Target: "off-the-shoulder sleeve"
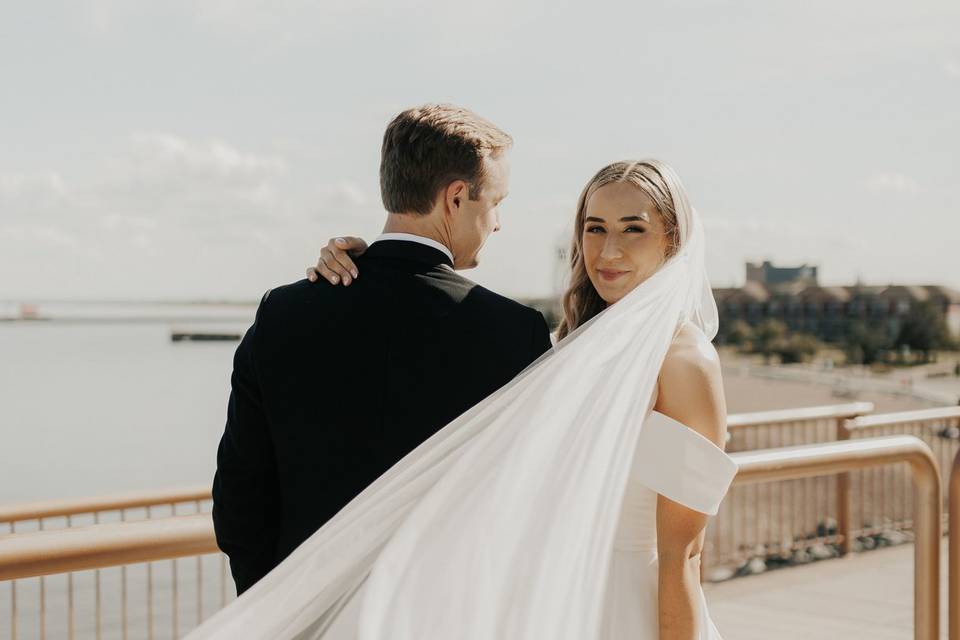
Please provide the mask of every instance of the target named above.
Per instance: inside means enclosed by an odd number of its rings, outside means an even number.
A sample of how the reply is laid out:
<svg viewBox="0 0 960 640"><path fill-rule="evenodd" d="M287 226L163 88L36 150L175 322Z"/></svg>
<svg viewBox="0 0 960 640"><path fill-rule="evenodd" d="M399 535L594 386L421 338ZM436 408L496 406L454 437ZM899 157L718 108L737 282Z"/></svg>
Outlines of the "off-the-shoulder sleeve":
<svg viewBox="0 0 960 640"><path fill-rule="evenodd" d="M640 433L633 470L634 478L655 492L692 509L710 515L715 515L738 469L732 458L713 442L696 431L659 412L651 412Z"/></svg>

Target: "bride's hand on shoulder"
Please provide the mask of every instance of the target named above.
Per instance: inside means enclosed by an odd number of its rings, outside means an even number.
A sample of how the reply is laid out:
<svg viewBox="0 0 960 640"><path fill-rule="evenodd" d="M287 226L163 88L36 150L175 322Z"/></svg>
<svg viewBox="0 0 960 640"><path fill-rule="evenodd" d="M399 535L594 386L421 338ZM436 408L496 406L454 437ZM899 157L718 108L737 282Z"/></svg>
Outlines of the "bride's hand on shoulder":
<svg viewBox="0 0 960 640"><path fill-rule="evenodd" d="M335 285L342 282L344 286L348 286L360 276L358 270L351 257L359 257L367 250L368 245L362 238L345 236L330 239L326 246L321 249L317 264L308 268L305 275L311 282L315 282L321 277Z"/></svg>

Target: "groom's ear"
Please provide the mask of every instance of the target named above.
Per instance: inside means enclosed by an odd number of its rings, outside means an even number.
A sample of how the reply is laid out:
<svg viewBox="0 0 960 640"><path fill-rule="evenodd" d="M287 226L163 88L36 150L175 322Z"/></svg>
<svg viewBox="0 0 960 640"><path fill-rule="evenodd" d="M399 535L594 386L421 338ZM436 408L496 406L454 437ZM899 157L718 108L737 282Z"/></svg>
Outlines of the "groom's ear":
<svg viewBox="0 0 960 640"><path fill-rule="evenodd" d="M445 207L448 213L453 213L458 211L463 202L468 196L468 186L466 182L462 180L455 180L447 186L444 193L445 199Z"/></svg>

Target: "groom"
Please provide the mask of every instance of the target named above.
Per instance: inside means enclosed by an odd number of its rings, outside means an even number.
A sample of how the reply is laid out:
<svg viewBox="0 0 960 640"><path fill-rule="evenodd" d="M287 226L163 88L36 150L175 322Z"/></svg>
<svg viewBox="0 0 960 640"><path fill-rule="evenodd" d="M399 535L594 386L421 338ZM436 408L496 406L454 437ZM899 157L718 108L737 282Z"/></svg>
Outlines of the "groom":
<svg viewBox="0 0 960 640"><path fill-rule="evenodd" d="M498 204L507 196L509 135L468 110L448 105L427 105L404 111L391 122L384 135L380 169L381 196L388 214L383 233L356 262L363 274L348 287L304 280L268 291L235 354L226 426L219 447L213 489L213 518L218 545L229 557L238 595L257 582L368 485L435 432L513 378L551 346L543 315L475 284L455 272L477 266L479 252L491 232L499 230Z"/></svg>

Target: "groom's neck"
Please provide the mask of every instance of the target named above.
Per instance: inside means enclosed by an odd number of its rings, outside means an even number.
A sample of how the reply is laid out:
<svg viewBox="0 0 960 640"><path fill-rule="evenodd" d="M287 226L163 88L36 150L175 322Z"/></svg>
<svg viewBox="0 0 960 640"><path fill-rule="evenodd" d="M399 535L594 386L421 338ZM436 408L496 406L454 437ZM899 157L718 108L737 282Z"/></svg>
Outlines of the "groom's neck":
<svg viewBox="0 0 960 640"><path fill-rule="evenodd" d="M407 233L431 239L442 244L452 251L451 246L451 236L448 229L442 224L442 217L432 213L425 215L413 213L390 213L383 228L383 233Z"/></svg>

